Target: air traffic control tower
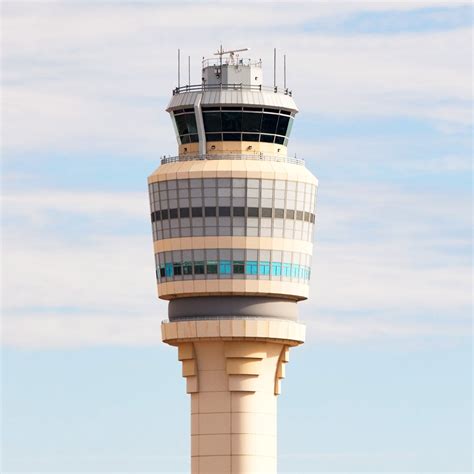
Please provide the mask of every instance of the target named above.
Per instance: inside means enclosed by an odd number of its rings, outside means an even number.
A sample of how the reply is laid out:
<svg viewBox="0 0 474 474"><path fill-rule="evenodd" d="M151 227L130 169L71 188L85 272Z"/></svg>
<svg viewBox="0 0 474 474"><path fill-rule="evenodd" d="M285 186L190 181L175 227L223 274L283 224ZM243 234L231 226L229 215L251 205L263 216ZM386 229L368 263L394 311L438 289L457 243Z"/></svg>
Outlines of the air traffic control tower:
<svg viewBox="0 0 474 474"><path fill-rule="evenodd" d="M303 160L287 157L287 145L297 109L289 89L262 85L262 63L238 58L235 51L224 53L221 48L216 59L203 61L201 84L175 88L168 107L178 142L178 156L162 158L160 167L148 178L150 196L158 295L169 302L169 320L162 323L163 342L177 347L187 391L191 397L191 470L193 474L226 474L277 473L277 401L289 356L289 349L304 343L305 327L298 322L297 303L308 297L314 227L317 179L306 169Z"/></svg>

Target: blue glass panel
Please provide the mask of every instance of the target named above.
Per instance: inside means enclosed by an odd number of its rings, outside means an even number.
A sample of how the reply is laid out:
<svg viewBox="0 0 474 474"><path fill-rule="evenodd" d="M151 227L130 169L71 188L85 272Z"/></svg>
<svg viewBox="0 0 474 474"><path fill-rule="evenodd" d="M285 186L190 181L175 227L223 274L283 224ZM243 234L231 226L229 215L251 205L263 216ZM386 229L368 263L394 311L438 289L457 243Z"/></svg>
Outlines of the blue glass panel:
<svg viewBox="0 0 474 474"><path fill-rule="evenodd" d="M222 274L231 274L231 262L228 260L223 260L219 262L219 273Z"/></svg>
<svg viewBox="0 0 474 474"><path fill-rule="evenodd" d="M264 262L260 262L260 267L259 271L260 275L269 275L270 273L270 262L266 261Z"/></svg>
<svg viewBox="0 0 474 474"><path fill-rule="evenodd" d="M294 278L298 278L299 272L299 265L295 264L293 264L292 267L292 277Z"/></svg>
<svg viewBox="0 0 474 474"><path fill-rule="evenodd" d="M272 262L272 275L275 276L281 276L282 272L282 266L281 262Z"/></svg>
<svg viewBox="0 0 474 474"><path fill-rule="evenodd" d="M171 263L166 263L165 266L165 273L166 277L172 277L173 275L173 264Z"/></svg>
<svg viewBox="0 0 474 474"><path fill-rule="evenodd" d="M257 271L258 268L257 261L247 261L246 264L246 268L245 273L249 275L257 275L258 272Z"/></svg>
<svg viewBox="0 0 474 474"><path fill-rule="evenodd" d="M287 263L283 263L283 276L286 277L291 277L291 264Z"/></svg>

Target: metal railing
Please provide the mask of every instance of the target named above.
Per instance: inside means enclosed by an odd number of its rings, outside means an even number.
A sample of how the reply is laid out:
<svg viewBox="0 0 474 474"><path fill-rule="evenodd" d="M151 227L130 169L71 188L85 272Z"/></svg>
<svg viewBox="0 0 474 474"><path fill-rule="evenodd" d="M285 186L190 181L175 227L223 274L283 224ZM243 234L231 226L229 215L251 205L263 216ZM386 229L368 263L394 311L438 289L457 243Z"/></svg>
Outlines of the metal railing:
<svg viewBox="0 0 474 474"><path fill-rule="evenodd" d="M256 85L244 84L240 83L238 84L200 84L188 85L177 87L173 90L173 96L181 93L192 92L202 92L210 90L240 90L261 91L265 91L284 94L292 97L292 91L287 88L284 88L276 86L270 86Z"/></svg>
<svg viewBox="0 0 474 474"><path fill-rule="evenodd" d="M298 165L305 166L304 159L274 155L254 154L199 154L195 155L166 156L161 157L161 165L172 163L193 161L216 160L247 160L266 161L279 162Z"/></svg>

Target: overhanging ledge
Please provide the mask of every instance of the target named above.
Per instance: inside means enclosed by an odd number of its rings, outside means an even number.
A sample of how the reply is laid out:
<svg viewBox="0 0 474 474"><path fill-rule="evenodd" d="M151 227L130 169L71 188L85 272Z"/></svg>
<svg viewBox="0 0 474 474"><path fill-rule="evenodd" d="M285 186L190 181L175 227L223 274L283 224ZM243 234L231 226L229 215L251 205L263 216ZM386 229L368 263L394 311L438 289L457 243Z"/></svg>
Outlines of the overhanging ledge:
<svg viewBox="0 0 474 474"><path fill-rule="evenodd" d="M290 346L296 346L304 343L305 339L305 325L301 323L286 320L266 319L210 319L208 320L180 321L176 322L162 322L161 326L162 334L162 341L168 344L175 346L182 342L187 342L209 340L264 340L268 342L278 342Z"/></svg>

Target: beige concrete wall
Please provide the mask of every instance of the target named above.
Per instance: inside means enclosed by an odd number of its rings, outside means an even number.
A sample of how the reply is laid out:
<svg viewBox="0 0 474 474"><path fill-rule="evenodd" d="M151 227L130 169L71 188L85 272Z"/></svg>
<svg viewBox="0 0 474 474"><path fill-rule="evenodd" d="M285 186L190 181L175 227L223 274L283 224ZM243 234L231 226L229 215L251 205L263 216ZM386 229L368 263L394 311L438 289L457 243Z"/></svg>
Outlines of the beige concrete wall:
<svg viewBox="0 0 474 474"><path fill-rule="evenodd" d="M219 473L248 474L277 473L277 396L280 392L280 381L284 376L284 366L288 360L289 346L300 344L303 337L301 325L293 322L271 320L259 322L252 320L224 320L220 321L201 321L170 323L163 324L163 341L178 346L178 357L182 364L182 374L187 380L187 391L191 396L191 474Z"/></svg>
<svg viewBox="0 0 474 474"><path fill-rule="evenodd" d="M227 178L231 177L238 178L246 178L277 179L298 181L313 184L317 186L318 182L317 178L305 167L300 165L281 162L254 160L204 160L179 162L162 165L156 170L152 174L148 179L148 183L158 182L163 180L197 178L217 178L215 177Z"/></svg>

